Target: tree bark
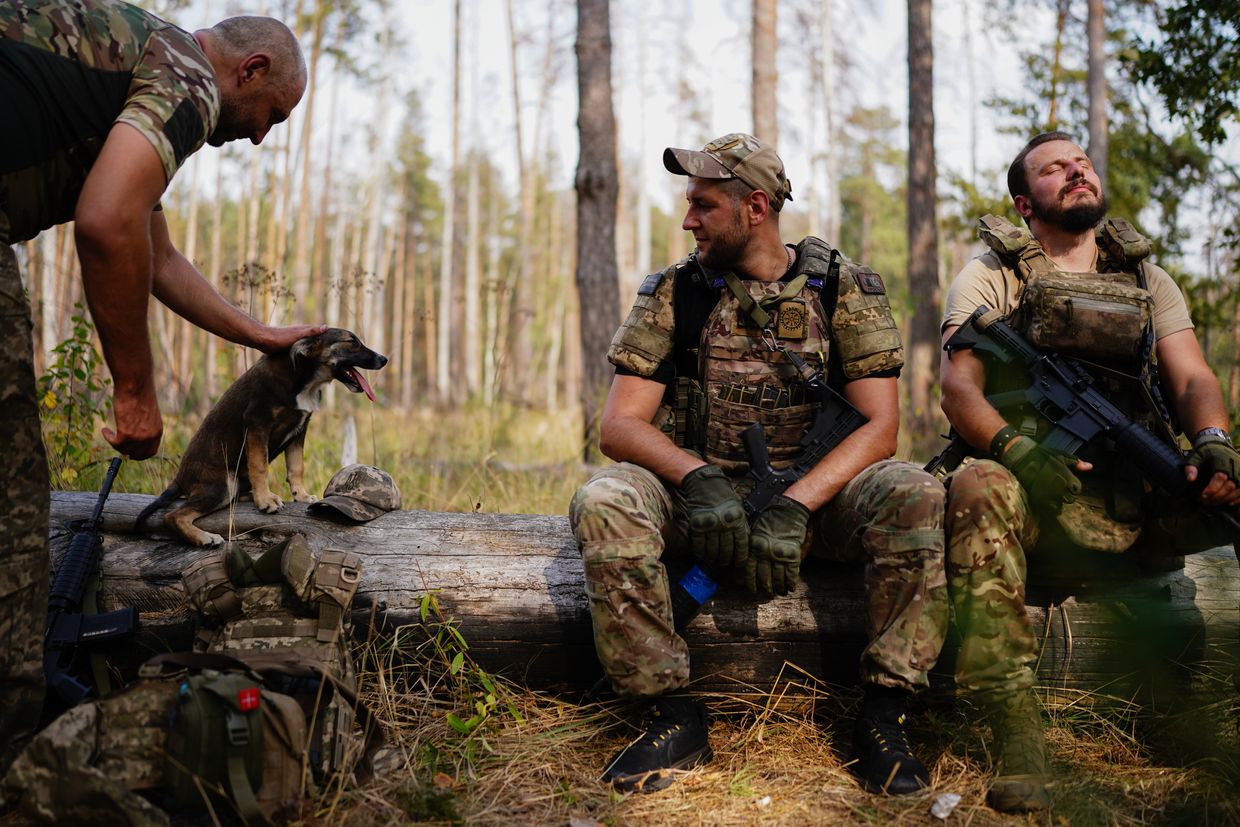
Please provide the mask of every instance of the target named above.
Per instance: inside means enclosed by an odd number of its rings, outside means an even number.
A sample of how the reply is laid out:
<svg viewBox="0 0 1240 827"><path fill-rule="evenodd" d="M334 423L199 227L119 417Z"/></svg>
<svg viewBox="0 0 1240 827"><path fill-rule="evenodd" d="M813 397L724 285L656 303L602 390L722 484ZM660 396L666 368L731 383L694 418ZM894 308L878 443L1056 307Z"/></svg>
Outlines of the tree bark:
<svg viewBox="0 0 1240 827"><path fill-rule="evenodd" d="M776 61L777 47L777 0L753 0L752 15L752 83L751 87L754 135L767 143L778 146L777 108L776 103L777 69Z"/></svg>
<svg viewBox="0 0 1240 827"><path fill-rule="evenodd" d="M579 0L576 51L578 71L580 156L576 174L577 210L577 252L576 281L580 299L580 339L584 367L581 397L586 459L597 456L598 426L602 400L612 373L604 355L620 318L615 238L617 196L616 131L612 100L610 19L609 0Z"/></svg>
<svg viewBox="0 0 1240 827"><path fill-rule="evenodd" d="M908 0L909 137L907 201L909 250L909 292L913 311L909 329L908 356L904 374L908 382L913 456L930 456L937 441L938 419L932 393L937 367L940 295L936 211L936 165L934 143L933 82L933 60L931 0Z"/></svg>
<svg viewBox="0 0 1240 827"><path fill-rule="evenodd" d="M1105 189L1107 181L1108 127L1108 92L1105 72L1106 58L1105 48L1106 34L1104 0L1088 0L1088 130L1089 136L1088 155Z"/></svg>

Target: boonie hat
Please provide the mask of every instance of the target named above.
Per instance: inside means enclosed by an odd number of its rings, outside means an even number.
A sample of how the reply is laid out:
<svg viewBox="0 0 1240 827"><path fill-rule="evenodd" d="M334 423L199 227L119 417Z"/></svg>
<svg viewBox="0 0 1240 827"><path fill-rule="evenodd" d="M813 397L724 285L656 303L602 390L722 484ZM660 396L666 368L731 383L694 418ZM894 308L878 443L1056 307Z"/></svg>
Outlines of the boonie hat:
<svg viewBox="0 0 1240 827"><path fill-rule="evenodd" d="M325 486L323 498L309 505L308 511L333 511L349 519L359 522L368 521L401 507L401 494L393 479L387 472L369 465L353 464L340 469Z"/></svg>
<svg viewBox="0 0 1240 827"><path fill-rule="evenodd" d="M785 174L783 163L772 146L751 135L744 133L731 133L709 142L701 151L669 147L665 149L663 160L665 168L673 174L720 180L738 178L753 188L766 193L774 210L779 211L786 200L792 200L790 183Z"/></svg>

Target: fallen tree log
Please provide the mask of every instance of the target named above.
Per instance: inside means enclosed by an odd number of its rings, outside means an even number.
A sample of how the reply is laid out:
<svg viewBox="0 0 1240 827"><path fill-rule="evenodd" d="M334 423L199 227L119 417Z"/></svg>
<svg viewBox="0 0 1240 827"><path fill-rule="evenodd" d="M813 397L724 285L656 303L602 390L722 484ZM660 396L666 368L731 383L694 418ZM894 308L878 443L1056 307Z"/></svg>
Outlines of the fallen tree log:
<svg viewBox="0 0 1240 827"><path fill-rule="evenodd" d="M422 595L434 591L446 617L454 619L480 666L536 688L584 688L602 674L595 658L580 559L564 517L529 515L392 512L364 525L345 525L307 513L304 504L290 504L271 516L243 503L199 520L201 528L224 535L254 554L297 531L306 535L313 548L338 548L360 553L365 567L354 610L355 635L389 634L402 625L417 624ZM1173 655L1190 664L1235 657L1240 585L1233 551L1220 549L1189 557L1183 570L1127 575L1088 584L1065 582L1030 587L1030 614L1040 637L1039 681L1050 687L1070 691L1105 688L1124 693L1126 677L1152 657ZM861 568L810 561L803 568L805 582L790 595L759 605L727 586L688 629L694 679L704 691L767 690L788 663L833 683L855 682L865 615ZM132 534L134 518L153 498L146 495L114 494L104 510L105 541L101 611L129 605L140 609L144 631L141 643L124 647L134 662L153 652L189 648L190 616L180 581L180 571L205 552L166 535ZM70 535L65 522L86 517L96 501L94 493L53 492L50 533L54 562L65 552ZM951 651L947 651L935 673L950 684Z"/></svg>

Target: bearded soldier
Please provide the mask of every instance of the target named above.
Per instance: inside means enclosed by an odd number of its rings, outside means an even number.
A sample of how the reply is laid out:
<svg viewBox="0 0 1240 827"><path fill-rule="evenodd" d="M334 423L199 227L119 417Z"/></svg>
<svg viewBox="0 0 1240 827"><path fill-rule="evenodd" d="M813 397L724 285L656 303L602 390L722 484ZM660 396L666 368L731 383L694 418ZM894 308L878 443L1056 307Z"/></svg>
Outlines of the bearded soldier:
<svg viewBox="0 0 1240 827"><path fill-rule="evenodd" d="M929 474L893 459L898 425L897 378L904 356L880 276L811 236L788 246L780 238L779 215L792 190L775 149L748 134L728 134L697 151L668 148L662 161L671 173L688 176L683 227L696 239L695 253L647 279L607 353L617 372L602 415L601 449L619 463L598 472L576 493L570 508L571 525L583 555L597 652L616 693L652 703L648 731L608 761L602 778L622 790L658 790L671 782L672 771L709 761L708 714L701 701L680 693L690 678L688 646L675 630L663 554L689 552L715 576L730 573L760 598L790 593L806 551L866 563L868 643L860 665L866 692L853 743L861 779L868 788L895 793L914 792L929 783L926 769L909 750L903 727L907 697L923 686L941 648L947 616L942 527L943 489ZM798 379L798 358L820 372L868 420L749 521L742 506L748 465L739 434L753 422L763 424L774 466L793 464L816 409Z"/></svg>
<svg viewBox="0 0 1240 827"><path fill-rule="evenodd" d="M270 352L289 348L297 339L324 330L319 326L270 327L231 306L172 244L159 199L176 171L204 142L217 146L244 138L258 145L274 125L286 120L306 89L306 67L295 37L285 25L270 18L234 17L192 34L119 0L6 0L0 4L0 342L0 418L10 449L0 479L0 774L37 723L43 694L42 629L48 602L48 475L39 426L29 309L11 244L31 239L45 228L72 220L85 295L112 378L115 427L102 433L118 452L139 460L155 455L162 437L146 310L152 295L189 321L229 340Z"/></svg>
<svg viewBox="0 0 1240 827"><path fill-rule="evenodd" d="M1193 448L1185 459L1183 476L1197 487L1197 502L1153 497L1129 459L1104 443L1086 445L1076 460L1040 446L1049 429L1047 423L1009 391L1020 381L966 349L954 349L942 359L943 411L978 457L949 476L947 515L949 589L963 637L956 668L957 686L981 703L997 742L998 765L987 795L992 806L1009 812L1049 807L1047 760L1040 713L1033 693L1035 642L1024 604L1027 554L1040 556L1048 567L1087 559L1092 552L1178 555L1216 546L1229 539L1223 527L1207 518L1201 506L1230 507L1240 503L1240 460L1227 432L1227 414L1216 378L1203 359L1183 297L1167 273L1147 260L1151 245L1124 220L1108 218L1102 184L1084 151L1061 131L1036 135L1015 158L1008 172L1008 188L1028 232L992 215L982 219L980 234L991 250L968 263L950 286L942 329L945 343L981 304L1007 315L1008 323L1038 349L1073 357L1086 364L1106 398L1171 445L1178 430L1190 436Z"/></svg>

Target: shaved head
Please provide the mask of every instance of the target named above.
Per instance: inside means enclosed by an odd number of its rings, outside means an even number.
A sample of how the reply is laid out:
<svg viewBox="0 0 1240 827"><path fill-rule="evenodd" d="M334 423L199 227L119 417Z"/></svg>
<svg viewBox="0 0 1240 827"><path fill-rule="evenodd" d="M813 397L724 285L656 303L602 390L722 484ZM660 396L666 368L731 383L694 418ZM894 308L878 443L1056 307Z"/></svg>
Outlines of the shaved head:
<svg viewBox="0 0 1240 827"><path fill-rule="evenodd" d="M238 61L256 53L271 55L273 72L280 85L304 87L307 74L305 60L294 33L282 22L273 18L257 16L236 16L220 21L209 30L214 36L214 40L224 57Z"/></svg>

